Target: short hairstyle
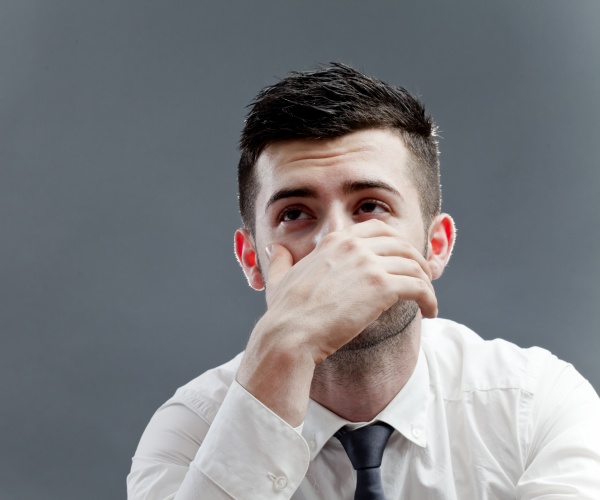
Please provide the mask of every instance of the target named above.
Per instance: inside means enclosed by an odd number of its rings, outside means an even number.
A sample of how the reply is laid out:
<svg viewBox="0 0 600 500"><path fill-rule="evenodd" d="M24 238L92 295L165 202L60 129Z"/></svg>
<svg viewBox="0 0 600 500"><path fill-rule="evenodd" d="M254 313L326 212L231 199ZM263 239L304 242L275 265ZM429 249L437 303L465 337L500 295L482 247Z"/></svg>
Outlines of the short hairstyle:
<svg viewBox="0 0 600 500"><path fill-rule="evenodd" d="M409 175L418 190L421 208L426 227L441 210L441 196L438 143L436 139L436 126L420 101L401 86L395 87L340 63L332 63L327 67L321 67L312 71L292 72L286 77L273 85L265 87L250 104L240 141L241 156L238 167L239 208L244 226L254 235L255 229L255 201L259 191L259 187L254 167L262 151L268 146L279 141L298 139L323 139L339 137L355 131L374 128L398 131L412 157L409 167Z"/></svg>

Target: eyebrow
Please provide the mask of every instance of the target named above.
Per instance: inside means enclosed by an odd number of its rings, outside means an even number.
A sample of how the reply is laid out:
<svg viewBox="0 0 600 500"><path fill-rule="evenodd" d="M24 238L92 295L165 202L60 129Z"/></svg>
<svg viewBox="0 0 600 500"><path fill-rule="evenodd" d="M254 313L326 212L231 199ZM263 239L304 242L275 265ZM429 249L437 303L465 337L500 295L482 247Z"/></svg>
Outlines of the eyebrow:
<svg viewBox="0 0 600 500"><path fill-rule="evenodd" d="M287 188L281 189L277 191L271 196L267 202L266 207L266 211L273 204L278 201L282 199L297 197L302 198L317 198L317 192L314 188L306 186L306 187L291 188Z"/></svg>
<svg viewBox="0 0 600 500"><path fill-rule="evenodd" d="M350 181L343 184L342 189L344 196L369 189L381 189L389 192L397 196L403 201L405 200L399 191L386 182L374 180L360 180L356 181ZM301 186L294 188L284 188L276 191L268 200L266 205L265 212L273 204L281 199L292 198L317 198L317 191L314 187L308 186Z"/></svg>
<svg viewBox="0 0 600 500"><path fill-rule="evenodd" d="M389 192L399 197L403 201L404 199L402 195L399 191L389 184L385 182L381 181L373 180L363 180L359 181L353 181L344 183L343 188L343 193L346 195L352 194L361 191L371 189L381 189Z"/></svg>

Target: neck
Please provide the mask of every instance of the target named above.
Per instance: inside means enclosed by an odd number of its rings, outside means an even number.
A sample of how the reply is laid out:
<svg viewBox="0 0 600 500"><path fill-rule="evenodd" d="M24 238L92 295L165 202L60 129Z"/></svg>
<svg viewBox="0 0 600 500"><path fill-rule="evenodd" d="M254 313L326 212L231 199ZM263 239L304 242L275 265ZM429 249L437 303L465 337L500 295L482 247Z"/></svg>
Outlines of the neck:
<svg viewBox="0 0 600 500"><path fill-rule="evenodd" d="M384 409L404 386L412 374L418 359L420 343L420 314L404 331L368 348L353 350L340 350L316 367L311 387L310 398L343 418L352 422L368 422Z"/></svg>

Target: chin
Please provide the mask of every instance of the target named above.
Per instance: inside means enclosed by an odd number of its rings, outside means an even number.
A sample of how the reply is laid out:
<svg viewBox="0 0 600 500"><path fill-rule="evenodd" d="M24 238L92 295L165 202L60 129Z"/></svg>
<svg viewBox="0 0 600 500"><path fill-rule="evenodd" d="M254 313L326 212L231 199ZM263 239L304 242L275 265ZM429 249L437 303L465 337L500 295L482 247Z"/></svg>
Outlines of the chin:
<svg viewBox="0 0 600 500"><path fill-rule="evenodd" d="M337 352L362 350L374 348L383 342L391 338L408 333L419 311L417 303L413 301L399 301L389 309L385 311L372 323L348 343L341 347Z"/></svg>

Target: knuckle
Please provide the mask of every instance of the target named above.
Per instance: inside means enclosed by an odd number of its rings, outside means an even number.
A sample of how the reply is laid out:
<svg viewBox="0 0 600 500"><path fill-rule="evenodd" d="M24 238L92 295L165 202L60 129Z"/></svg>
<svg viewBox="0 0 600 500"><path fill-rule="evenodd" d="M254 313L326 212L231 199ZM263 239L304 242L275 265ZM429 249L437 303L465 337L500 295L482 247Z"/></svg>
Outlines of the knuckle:
<svg viewBox="0 0 600 500"><path fill-rule="evenodd" d="M416 277L415 282L416 286L419 297L423 298L429 295L430 291L430 289L426 282L421 279L417 278Z"/></svg>
<svg viewBox="0 0 600 500"><path fill-rule="evenodd" d="M422 271L421 267L416 261L412 260L409 263L409 271L413 276L417 277L422 275Z"/></svg>
<svg viewBox="0 0 600 500"><path fill-rule="evenodd" d="M401 252L408 258L410 258L414 260L416 258L414 250L414 247L407 242L400 238L396 238L398 239L401 250Z"/></svg>
<svg viewBox="0 0 600 500"><path fill-rule="evenodd" d="M430 292L430 288L427 283L423 280L419 278L417 281L421 290L426 293Z"/></svg>
<svg viewBox="0 0 600 500"><path fill-rule="evenodd" d="M337 233L329 233L324 236L319 245L319 246L326 247L335 246L340 239L340 235Z"/></svg>
<svg viewBox="0 0 600 500"><path fill-rule="evenodd" d="M386 288L386 278L384 273L376 269L374 269L367 273L366 277L368 285L372 287L380 290Z"/></svg>
<svg viewBox="0 0 600 500"><path fill-rule="evenodd" d="M358 241L354 238L346 238L341 241L340 247L341 251L346 252L350 252L355 251L358 247Z"/></svg>
<svg viewBox="0 0 600 500"><path fill-rule="evenodd" d="M372 265L373 263L373 256L370 254L366 252L362 252L360 253L359 253L355 260L355 265L359 268L365 268Z"/></svg>
<svg viewBox="0 0 600 500"><path fill-rule="evenodd" d="M343 237L337 232L331 232L327 234L326 234L321 241L321 244L324 245L328 246L329 245L333 245L340 241Z"/></svg>

